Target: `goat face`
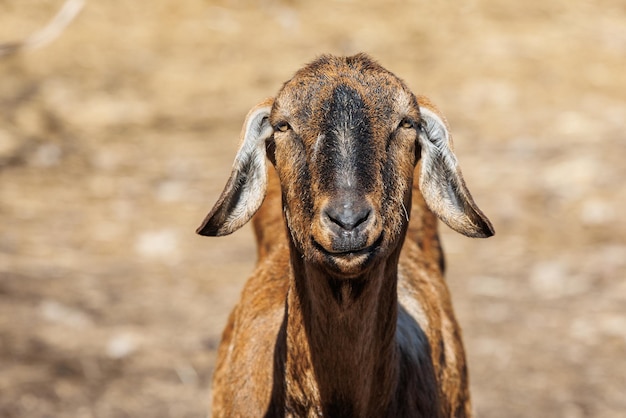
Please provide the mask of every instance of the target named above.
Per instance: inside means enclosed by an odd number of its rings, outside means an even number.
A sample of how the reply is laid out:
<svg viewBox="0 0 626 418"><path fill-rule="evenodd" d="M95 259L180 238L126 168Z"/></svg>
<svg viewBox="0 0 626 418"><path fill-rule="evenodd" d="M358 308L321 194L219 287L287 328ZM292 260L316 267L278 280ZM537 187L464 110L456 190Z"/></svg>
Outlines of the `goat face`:
<svg viewBox="0 0 626 418"><path fill-rule="evenodd" d="M202 235L223 235L234 231L250 219L263 200L267 181L265 153L276 167L280 179L285 216L293 244L305 260L322 267L333 275L344 278L356 277L399 246L407 226L415 164L421 159L419 186L428 207L453 229L470 236L489 236L493 234L491 225L474 203L462 179L444 119L427 99L415 97L401 80L363 54L345 58L325 56L300 70L281 89L275 99L268 99L250 110L242 132L242 141L229 182L217 203L198 230Z"/></svg>
<svg viewBox="0 0 626 418"><path fill-rule="evenodd" d="M344 277L357 276L378 258L386 256L398 243L407 222L420 118L419 108L416 99L400 80L368 59L359 56L348 60L326 57L299 71L279 92L274 102L270 117L274 132L270 145L283 190L284 210L293 242L306 260L323 266L332 273Z"/></svg>

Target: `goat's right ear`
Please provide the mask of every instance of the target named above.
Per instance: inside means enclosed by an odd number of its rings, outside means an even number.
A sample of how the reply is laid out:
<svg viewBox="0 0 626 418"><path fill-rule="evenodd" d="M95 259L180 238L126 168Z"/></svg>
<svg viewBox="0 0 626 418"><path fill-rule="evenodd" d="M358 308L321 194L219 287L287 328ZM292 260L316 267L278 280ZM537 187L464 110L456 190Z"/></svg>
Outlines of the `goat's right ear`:
<svg viewBox="0 0 626 418"><path fill-rule="evenodd" d="M217 202L196 231L199 235L210 236L220 236L227 235L237 230L250 220L261 205L265 196L267 187L266 140L274 133L269 121L269 117L273 102L271 98L260 103L251 109L246 118L241 133L241 142L235 159L230 177Z"/></svg>

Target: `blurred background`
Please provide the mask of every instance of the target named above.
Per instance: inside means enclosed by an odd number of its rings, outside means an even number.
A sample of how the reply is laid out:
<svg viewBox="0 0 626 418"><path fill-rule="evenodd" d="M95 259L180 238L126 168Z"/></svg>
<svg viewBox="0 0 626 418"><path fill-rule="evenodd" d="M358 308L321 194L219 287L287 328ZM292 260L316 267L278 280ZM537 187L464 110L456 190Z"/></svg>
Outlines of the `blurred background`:
<svg viewBox="0 0 626 418"><path fill-rule="evenodd" d="M626 412L626 166L626 4L623 0L429 1L167 0L86 2L82 11L56 40L40 48L0 58L0 417L203 417L207 411L215 352L225 320L254 264L255 248L249 226L227 238L207 239L193 233L214 202L228 177L244 115L257 101L274 94L297 69L322 53L349 54L367 51L421 94L428 95L448 115L465 178L476 200L495 225L496 237L473 241L441 226L448 267L447 275L468 353L474 407L479 417L623 417ZM63 5L63 0L0 0L0 43L22 39L44 27Z"/></svg>

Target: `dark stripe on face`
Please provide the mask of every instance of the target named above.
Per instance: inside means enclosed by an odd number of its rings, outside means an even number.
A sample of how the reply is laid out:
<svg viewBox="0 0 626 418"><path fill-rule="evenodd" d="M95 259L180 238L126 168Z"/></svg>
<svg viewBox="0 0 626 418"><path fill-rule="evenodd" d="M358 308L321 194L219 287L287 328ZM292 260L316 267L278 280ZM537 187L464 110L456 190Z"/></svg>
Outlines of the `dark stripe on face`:
<svg viewBox="0 0 626 418"><path fill-rule="evenodd" d="M370 120L367 107L362 97L354 88L343 84L336 87L325 107L324 124L322 128L323 135L317 140L321 142L316 145L315 155L318 165L322 188L328 190L355 188L365 193L373 191L375 180L375 150Z"/></svg>

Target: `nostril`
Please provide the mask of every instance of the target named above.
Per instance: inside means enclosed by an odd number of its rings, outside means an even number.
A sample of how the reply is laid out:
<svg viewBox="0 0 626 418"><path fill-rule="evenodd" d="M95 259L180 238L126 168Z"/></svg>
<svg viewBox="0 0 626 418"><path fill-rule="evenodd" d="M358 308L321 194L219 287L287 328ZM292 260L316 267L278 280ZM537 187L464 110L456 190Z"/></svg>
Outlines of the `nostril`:
<svg viewBox="0 0 626 418"><path fill-rule="evenodd" d="M370 217L371 209L367 207L355 207L352 205L341 204L339 205L332 205L326 208L325 213L327 217L332 223L337 225L342 229L346 231L351 231L367 221Z"/></svg>

